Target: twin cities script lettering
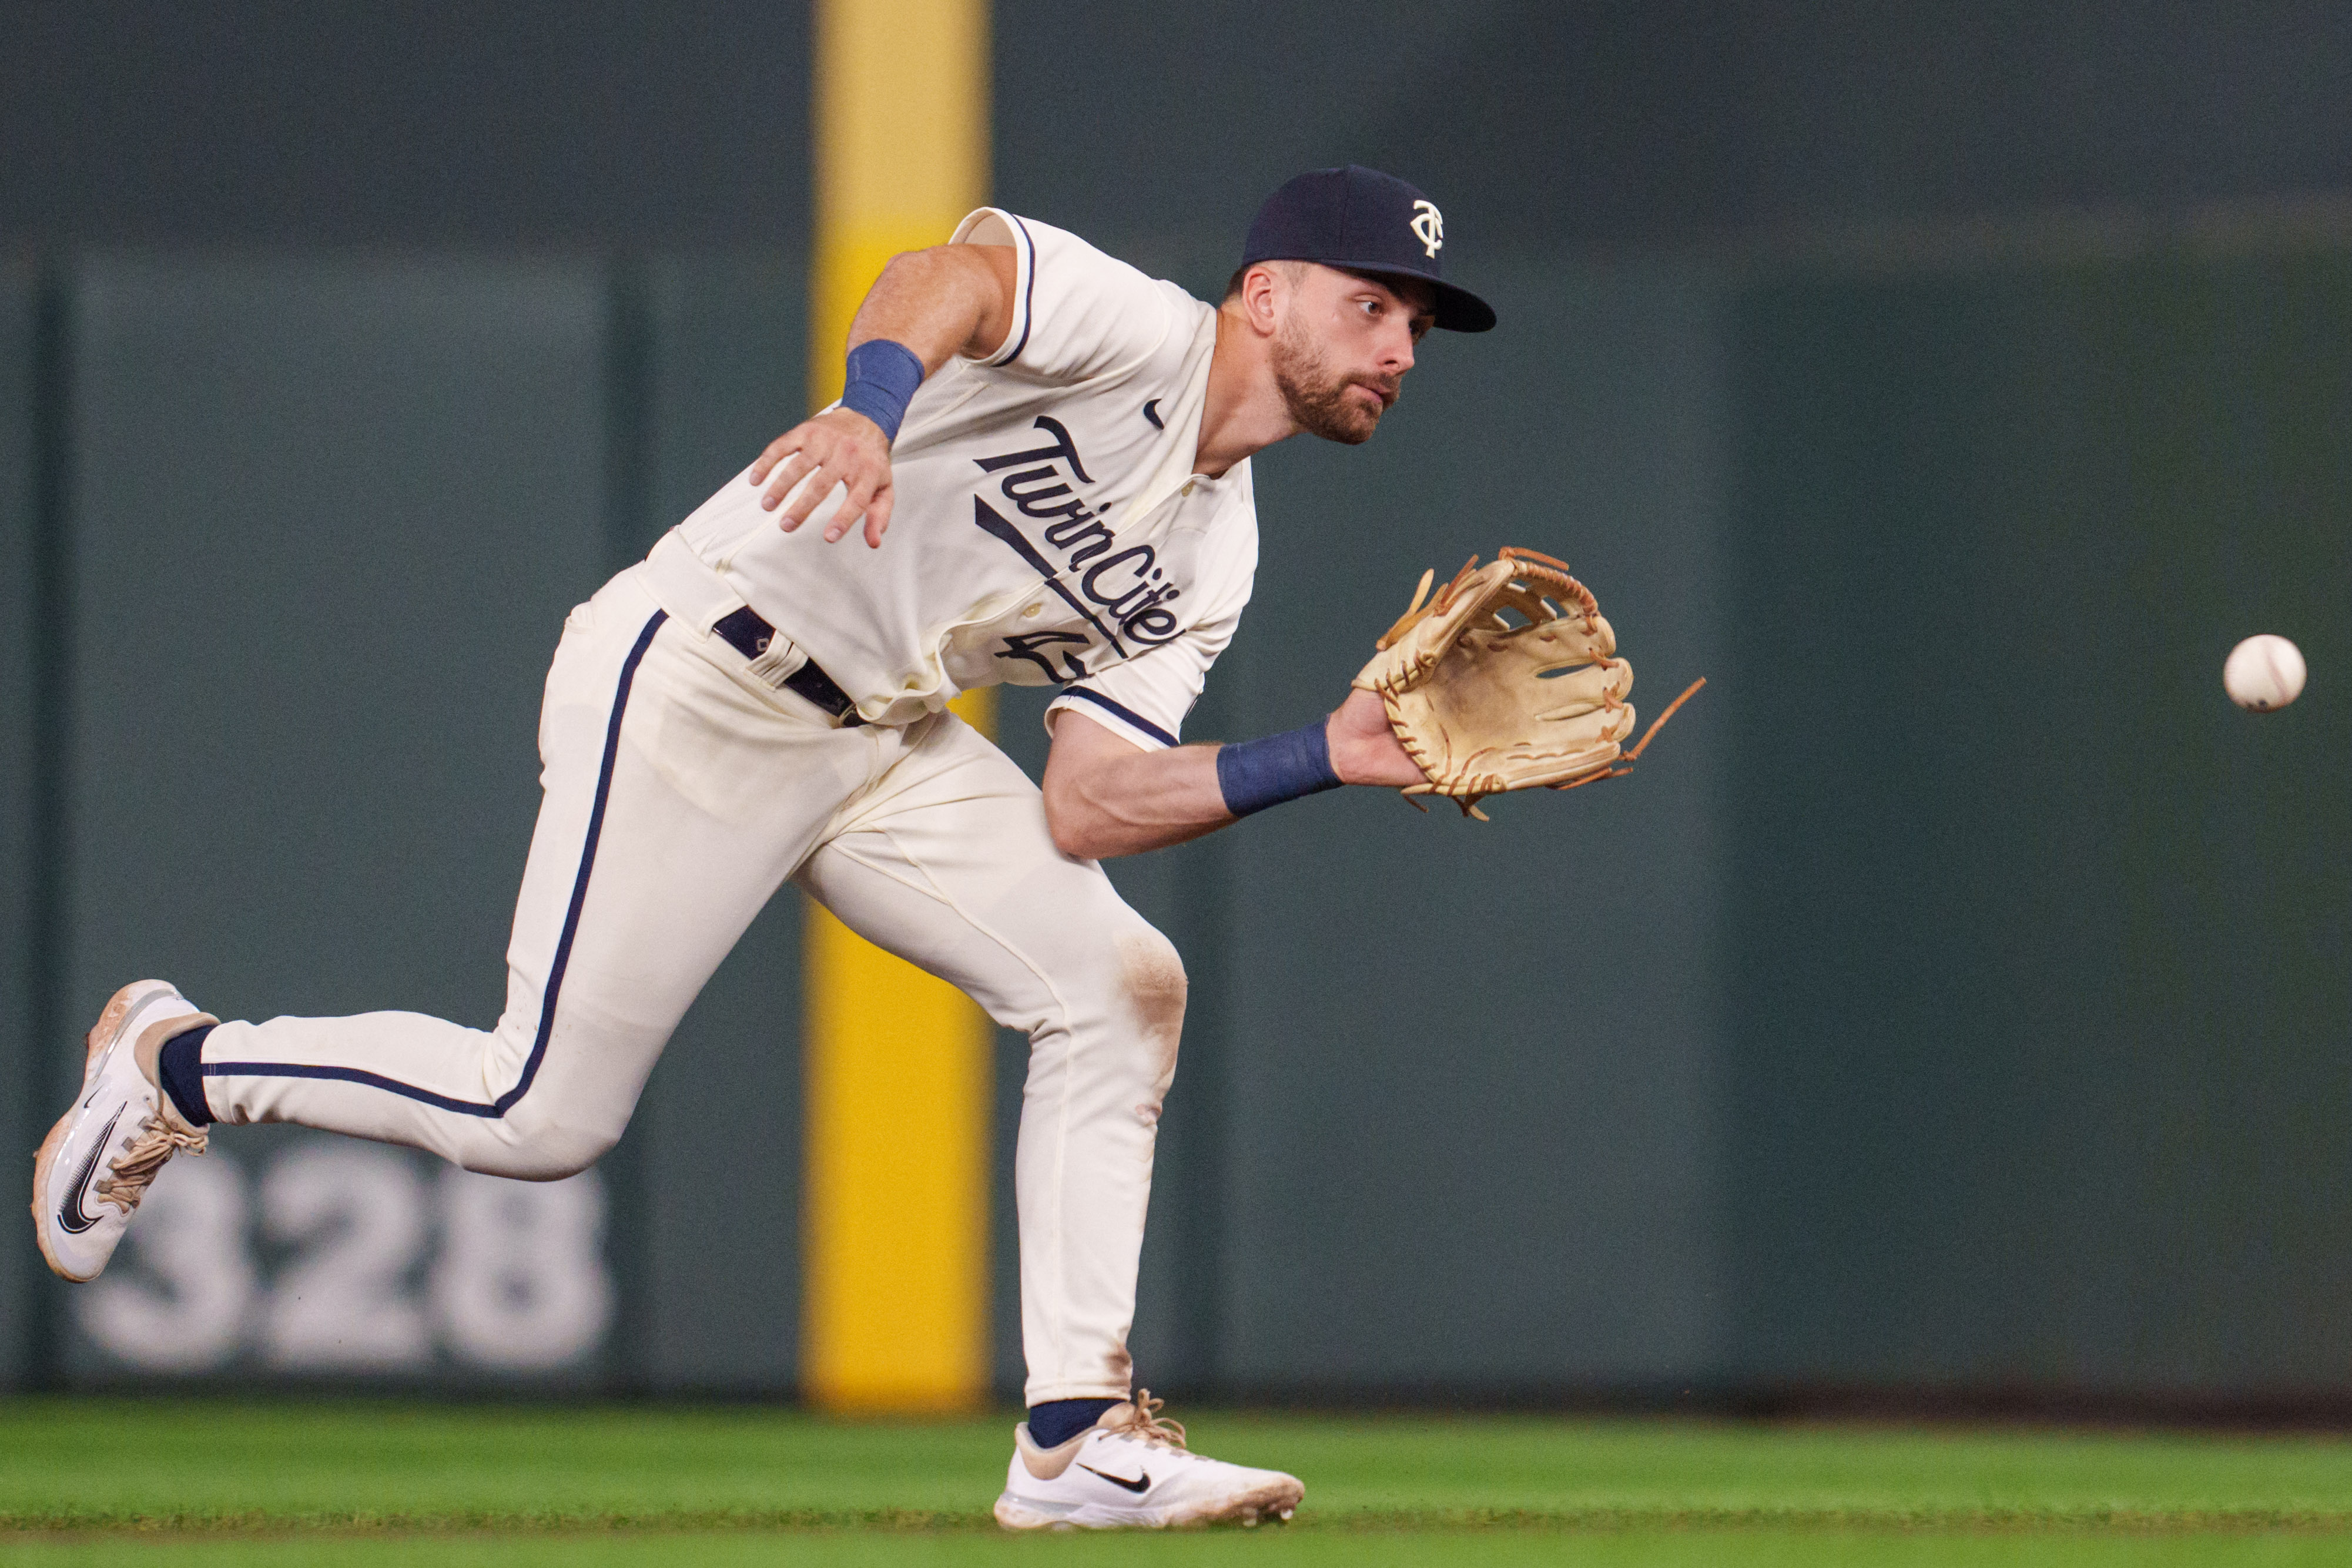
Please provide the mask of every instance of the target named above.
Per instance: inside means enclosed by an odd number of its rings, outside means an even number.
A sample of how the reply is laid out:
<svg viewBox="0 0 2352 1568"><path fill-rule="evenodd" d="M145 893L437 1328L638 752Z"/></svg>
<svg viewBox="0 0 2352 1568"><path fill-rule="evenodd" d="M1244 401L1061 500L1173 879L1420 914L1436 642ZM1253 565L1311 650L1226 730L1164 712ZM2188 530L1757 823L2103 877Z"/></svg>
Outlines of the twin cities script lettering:
<svg viewBox="0 0 2352 1568"><path fill-rule="evenodd" d="M1018 552L1120 660L1174 639L1181 627L1168 604L1181 595L1150 544L1120 547L1112 531L1090 510L1070 483L1092 484L1065 426L1050 416L1040 416L1033 426L1052 435L1053 445L974 460L983 472L999 476L1001 494L1021 516L1043 523L1041 550L1013 520L996 509L984 495L975 495L975 523ZM1092 647L1093 638L1067 630L1008 635L996 657L1033 661L1055 682L1084 679L1089 673L1077 650Z"/></svg>

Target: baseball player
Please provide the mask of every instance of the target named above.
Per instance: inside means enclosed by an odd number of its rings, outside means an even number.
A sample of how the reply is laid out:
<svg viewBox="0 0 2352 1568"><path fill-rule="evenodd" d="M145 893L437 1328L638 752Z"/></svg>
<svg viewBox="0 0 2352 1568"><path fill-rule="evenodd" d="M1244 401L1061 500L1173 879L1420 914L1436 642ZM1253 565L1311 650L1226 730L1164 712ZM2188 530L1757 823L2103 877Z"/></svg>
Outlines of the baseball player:
<svg viewBox="0 0 2352 1568"><path fill-rule="evenodd" d="M1123 903L1097 862L1193 838L1274 804L1347 783L1403 787L1425 781L1368 689L1298 730L1238 744L1181 744L1181 725L1249 598L1257 551L1250 456L1301 431L1355 445L1375 432L1429 327L1486 331L1494 311L1443 278L1440 210L1404 181L1353 165L1299 175L1264 203L1222 304L1203 304L1046 225L991 207L971 214L944 246L894 258L854 319L843 399L793 429L568 618L547 679L540 735L544 792L513 920L506 1012L488 1032L407 1012L221 1023L160 980L125 985L89 1032L84 1089L40 1148L32 1207L45 1257L68 1280L98 1276L157 1172L176 1151L202 1152L209 1124L288 1121L427 1150L469 1170L539 1181L575 1173L612 1148L677 1021L762 906L789 879L872 942L950 981L1033 1042L1015 1160L1027 1410L995 1515L1007 1527L1146 1525L1289 1516L1304 1490L1295 1478L1200 1457L1131 1381L1129 1336L1158 1116L1175 1071L1186 978L1172 945ZM946 708L960 691L997 682L1057 685L1043 789Z"/></svg>

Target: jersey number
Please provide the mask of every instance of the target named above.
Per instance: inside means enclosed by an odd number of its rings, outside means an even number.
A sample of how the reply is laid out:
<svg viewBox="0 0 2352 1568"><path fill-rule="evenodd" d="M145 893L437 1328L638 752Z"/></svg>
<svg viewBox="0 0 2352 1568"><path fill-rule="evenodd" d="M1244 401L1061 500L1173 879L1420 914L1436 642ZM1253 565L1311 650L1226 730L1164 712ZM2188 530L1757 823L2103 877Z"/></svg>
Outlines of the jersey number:
<svg viewBox="0 0 2352 1568"><path fill-rule="evenodd" d="M1065 645L1089 646L1090 638L1066 630L1010 635L995 657L1001 659L1014 658L1027 659L1039 667L1049 681L1066 684L1087 679L1089 672L1076 653L1056 653L1051 650Z"/></svg>

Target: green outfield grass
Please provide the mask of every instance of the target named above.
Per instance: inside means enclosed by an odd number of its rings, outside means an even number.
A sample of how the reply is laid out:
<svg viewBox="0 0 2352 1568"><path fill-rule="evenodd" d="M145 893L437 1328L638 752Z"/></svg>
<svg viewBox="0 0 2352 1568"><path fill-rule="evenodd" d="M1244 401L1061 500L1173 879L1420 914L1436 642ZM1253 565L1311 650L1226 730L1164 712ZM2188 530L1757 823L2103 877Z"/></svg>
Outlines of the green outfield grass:
<svg viewBox="0 0 2352 1568"><path fill-rule="evenodd" d="M2332 1436L2252 1436L1846 1425L1763 1426L1697 1421L1191 1414L1196 1445L1218 1456L1289 1468L1307 1480L1307 1504L1291 1527L1153 1537L1006 1538L986 1518L1008 1455L1010 1418L937 1423L837 1423L760 1408L449 1406L389 1403L253 1404L78 1399L0 1401L0 1564L184 1562L198 1563L1478 1563L2059 1564L2352 1563L2352 1441Z"/></svg>

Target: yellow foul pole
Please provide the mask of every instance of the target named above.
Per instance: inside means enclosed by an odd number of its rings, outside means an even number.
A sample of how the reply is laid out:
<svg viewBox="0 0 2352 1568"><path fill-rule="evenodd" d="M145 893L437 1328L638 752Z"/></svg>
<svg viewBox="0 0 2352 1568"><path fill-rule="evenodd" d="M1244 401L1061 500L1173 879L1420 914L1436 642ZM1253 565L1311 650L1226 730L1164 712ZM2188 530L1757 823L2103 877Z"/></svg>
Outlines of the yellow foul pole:
<svg viewBox="0 0 2352 1568"><path fill-rule="evenodd" d="M812 905L806 936L806 1192L802 1369L804 1392L819 1406L845 1412L950 1411L977 1405L987 1385L988 1120L992 1027L979 1009L954 988L878 950ZM988 0L818 0L814 11L816 229L812 281L809 388L814 407L840 395L845 335L857 304L892 254L943 242L960 218L988 197ZM986 732L992 731L992 692L982 689L956 702L956 711ZM884 548L913 547L902 517Z"/></svg>

